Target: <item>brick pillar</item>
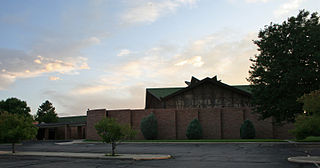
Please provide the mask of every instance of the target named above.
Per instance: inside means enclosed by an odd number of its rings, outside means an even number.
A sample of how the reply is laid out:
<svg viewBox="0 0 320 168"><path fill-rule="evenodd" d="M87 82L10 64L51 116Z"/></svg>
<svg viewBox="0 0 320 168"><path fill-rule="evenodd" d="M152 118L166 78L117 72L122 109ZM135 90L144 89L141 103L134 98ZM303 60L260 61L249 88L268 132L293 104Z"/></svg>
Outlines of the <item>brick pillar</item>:
<svg viewBox="0 0 320 168"><path fill-rule="evenodd" d="M44 128L44 139L47 140L49 139L49 128Z"/></svg>
<svg viewBox="0 0 320 168"><path fill-rule="evenodd" d="M87 113L87 120L86 135L86 139L93 140L101 140L101 138L97 133L95 128L94 125L101 120L106 117L107 113L106 109L98 109L94 110L88 110Z"/></svg>
<svg viewBox="0 0 320 168"><path fill-rule="evenodd" d="M132 110L130 110L130 128L134 127L133 126L132 112Z"/></svg>
<svg viewBox="0 0 320 168"><path fill-rule="evenodd" d="M175 129L175 139L178 139L178 132L177 119L177 110L174 111L174 115Z"/></svg>
<svg viewBox="0 0 320 168"><path fill-rule="evenodd" d="M223 126L223 119L224 121L223 116L223 110L221 107L220 114L220 129L221 133L220 136L221 134L221 139L224 139Z"/></svg>
<svg viewBox="0 0 320 168"><path fill-rule="evenodd" d="M66 124L65 127L65 137L64 138L65 140L70 139L69 134L69 125Z"/></svg>

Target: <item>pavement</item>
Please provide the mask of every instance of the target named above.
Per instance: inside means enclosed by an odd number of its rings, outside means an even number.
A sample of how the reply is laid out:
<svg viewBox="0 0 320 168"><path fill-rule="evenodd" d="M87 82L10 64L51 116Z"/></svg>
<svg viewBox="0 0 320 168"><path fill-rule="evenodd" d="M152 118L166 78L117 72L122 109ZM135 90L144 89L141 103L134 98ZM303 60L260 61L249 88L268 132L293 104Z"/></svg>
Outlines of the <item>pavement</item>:
<svg viewBox="0 0 320 168"><path fill-rule="evenodd" d="M282 167L291 168L315 168L314 164L288 162L288 158L299 156L305 156L308 154L312 156L320 156L320 144L308 144L276 143L124 143L117 146L116 154L133 154L142 156L148 158L143 155L160 156L165 156L172 155L171 159L154 160L150 161L142 160L134 160L134 155L127 159L93 159L89 156L96 155L100 155L92 157L101 157L105 158L104 153L111 153L111 145L100 143L84 143L70 142L38 141L36 142L26 142L16 148L17 153L29 151L33 155L5 154L0 155L0 168L6 168L21 167L38 168L42 167L51 168L64 167L68 168L91 167L117 167L121 168L128 167L136 168L159 167L189 168L190 167L218 167L227 168L231 167L244 168L278 168ZM10 151L11 145L0 145L0 151ZM69 157L66 155L86 155L83 157ZM51 157L47 157L49 152ZM34 153L41 154L43 155L37 155Z"/></svg>
<svg viewBox="0 0 320 168"><path fill-rule="evenodd" d="M96 159L109 159L128 160L155 160L170 159L171 157L170 155L166 155L148 154L116 154L116 156L110 156L103 153L82 153L62 152L19 152L13 153L10 151L0 151L0 155L20 156L37 156L56 157L64 157L77 158Z"/></svg>

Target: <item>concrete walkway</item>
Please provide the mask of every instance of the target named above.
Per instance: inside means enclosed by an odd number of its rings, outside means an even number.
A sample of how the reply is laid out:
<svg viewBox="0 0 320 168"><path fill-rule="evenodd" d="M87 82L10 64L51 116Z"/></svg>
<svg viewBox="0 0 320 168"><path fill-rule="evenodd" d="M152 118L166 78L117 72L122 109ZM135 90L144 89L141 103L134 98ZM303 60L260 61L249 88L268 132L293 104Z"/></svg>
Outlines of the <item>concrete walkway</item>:
<svg viewBox="0 0 320 168"><path fill-rule="evenodd" d="M320 164L320 156L298 156L296 157L290 157L289 156L288 161L292 162L301 163L315 163Z"/></svg>
<svg viewBox="0 0 320 168"><path fill-rule="evenodd" d="M74 140L66 142L57 142L54 144L61 145L69 145L76 144L85 143L84 139L80 139L78 140Z"/></svg>
<svg viewBox="0 0 320 168"><path fill-rule="evenodd" d="M145 154L119 154L115 156L106 156L105 154L101 153L80 153L60 152L19 152L13 153L10 151L0 151L0 155L4 155L21 156L38 156L57 157L63 157L80 158L99 159L109 159L128 160L154 160L169 159L172 157L169 155L165 155Z"/></svg>

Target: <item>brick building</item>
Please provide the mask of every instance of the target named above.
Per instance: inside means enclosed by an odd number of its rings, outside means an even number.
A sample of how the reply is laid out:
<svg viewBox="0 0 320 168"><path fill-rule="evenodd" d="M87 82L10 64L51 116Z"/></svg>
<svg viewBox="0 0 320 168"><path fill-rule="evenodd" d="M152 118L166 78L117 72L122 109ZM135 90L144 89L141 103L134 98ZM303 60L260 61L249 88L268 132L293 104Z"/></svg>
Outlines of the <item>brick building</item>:
<svg viewBox="0 0 320 168"><path fill-rule="evenodd" d="M263 120L259 120L257 115L251 113L251 108L250 103L251 95L249 86L245 85L241 85L231 86L221 82L216 77L199 80L192 76L190 83L186 81L187 87L163 88L146 88L146 100L145 109L132 110L128 109L116 110L101 109L87 110L87 116L80 117L82 122L64 122L44 124L38 125L43 132L42 138L49 139L71 139L84 138L92 140L99 140L100 138L97 134L94 125L99 121L105 117L115 118L118 122L129 125L138 132L136 139L144 139L140 129L140 121L151 113L154 113L158 122L158 139L187 139L186 134L186 130L188 125L193 119L198 118L203 129L203 138L208 139L240 139L240 128L242 123L247 119L252 121L256 130L256 138L277 138L284 139L293 137L287 131L293 128L291 124L281 126L273 125L271 118Z"/></svg>
<svg viewBox="0 0 320 168"><path fill-rule="evenodd" d="M70 117L59 117L57 122L55 123L42 123L35 125L39 128L38 130L37 139L40 140L54 140L75 139L85 139L86 137L86 130L87 116L74 116Z"/></svg>
<svg viewBox="0 0 320 168"><path fill-rule="evenodd" d="M203 130L203 137L206 139L240 139L240 128L242 123L248 119L252 121L256 130L256 138L278 138L283 139L292 137L287 131L292 128L292 124L288 124L284 126L273 125L271 118L263 120L259 120L257 115L251 113L250 101L251 95L249 86L243 85L230 86L217 80L217 76L200 80L193 77L190 82L186 82L187 87L163 88L146 88L146 100L145 109L135 110L126 109L118 110L95 109L87 111L87 139L97 140L100 139L95 130L94 124L105 117L110 117L115 118L119 123L128 124L134 129L138 131L137 139L144 139L140 131L140 123L142 119L151 113L154 113L158 122L158 139L187 139L186 134L186 130L188 125L193 119L197 118L202 126Z"/></svg>

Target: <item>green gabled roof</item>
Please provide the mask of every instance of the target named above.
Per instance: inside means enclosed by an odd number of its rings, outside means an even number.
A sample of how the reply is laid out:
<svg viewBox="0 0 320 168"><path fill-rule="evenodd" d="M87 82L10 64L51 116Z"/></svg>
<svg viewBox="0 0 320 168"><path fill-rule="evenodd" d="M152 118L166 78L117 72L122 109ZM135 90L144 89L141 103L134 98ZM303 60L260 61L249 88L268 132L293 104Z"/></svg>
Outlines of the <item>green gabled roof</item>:
<svg viewBox="0 0 320 168"><path fill-rule="evenodd" d="M160 99L176 92L180 90L186 88L184 87L177 87L173 88L149 88L145 89L148 90L146 91L150 93L157 98Z"/></svg>
<svg viewBox="0 0 320 168"><path fill-rule="evenodd" d="M175 87L173 88L147 88L146 90L153 95L160 100L160 99L172 94L185 88L187 87ZM235 85L231 86L233 87L246 92L251 94L251 92L250 85Z"/></svg>
<svg viewBox="0 0 320 168"><path fill-rule="evenodd" d="M251 90L250 85L235 85L231 86L234 87L243 91L247 92L251 94L252 93Z"/></svg>
<svg viewBox="0 0 320 168"><path fill-rule="evenodd" d="M87 116L72 116L70 117L59 117L58 119L58 123L79 123L86 122Z"/></svg>

